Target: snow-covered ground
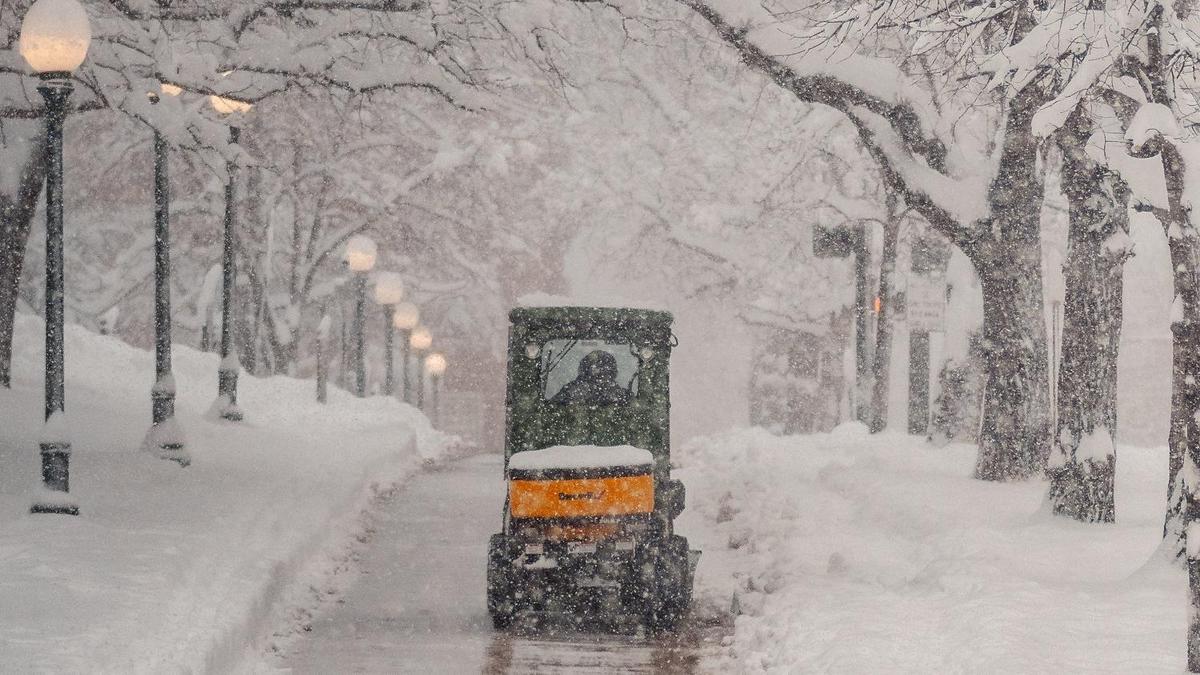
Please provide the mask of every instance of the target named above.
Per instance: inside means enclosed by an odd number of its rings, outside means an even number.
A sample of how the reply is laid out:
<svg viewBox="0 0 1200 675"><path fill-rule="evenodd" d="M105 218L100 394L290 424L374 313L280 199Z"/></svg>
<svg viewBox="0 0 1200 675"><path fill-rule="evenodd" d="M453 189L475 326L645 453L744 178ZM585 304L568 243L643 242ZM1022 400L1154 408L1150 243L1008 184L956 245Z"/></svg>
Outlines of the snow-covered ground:
<svg viewBox="0 0 1200 675"><path fill-rule="evenodd" d="M689 500L677 529L704 551L697 577L697 613L702 621L736 613L732 635L696 667L717 672L1180 672L1185 664L1186 580L1182 569L1157 555L1165 490L1165 449L1118 447L1117 525L1082 525L1047 513L1042 483L991 484L971 479L975 450L968 446L933 447L904 435L870 436L852 424L827 435L778 437L750 428L691 441L675 455ZM224 670L260 657L296 619L285 612L312 606L309 585L323 594L342 590L328 583L371 521L362 517L374 497L449 450L450 443L413 409L383 398L360 400L333 389L327 406L315 404L312 381L242 377L239 398L248 420L237 426L205 418L215 387L216 356L182 348L175 351L180 413L194 464L184 469L138 450L147 426L151 354L75 328L68 328L68 421L73 430L72 491L81 504L81 517L32 516L26 512L38 479L37 439L41 425L41 323L23 316L18 323L15 388L0 395L0 660L5 671L140 672ZM471 627L473 656L486 659L489 634L476 582L468 604L447 606ZM483 539L473 543L458 567L482 572ZM396 571L420 561L396 559Z"/></svg>
<svg viewBox="0 0 1200 675"><path fill-rule="evenodd" d="M904 435L870 436L852 424L827 435L776 438L760 430L740 430L690 442L677 456L678 476L687 484L689 505L677 528L704 552L697 578L699 601L740 611L719 672L1151 673L1184 671L1187 588L1185 572L1157 554L1165 502L1166 450L1118 446L1115 526L1086 525L1050 515L1044 504L1045 483L992 484L971 479L976 450L969 446L934 447Z"/></svg>
<svg viewBox="0 0 1200 675"><path fill-rule="evenodd" d="M313 381L242 376L238 398L247 420L234 426L204 417L215 395L217 356L175 347L175 372L179 390L178 415L187 436L192 462L186 469L138 450L148 426L153 354L67 326L67 412L74 439L70 486L82 509L80 517L29 515L30 496L40 482L37 440L42 425L41 322L18 316L14 389L0 392L0 652L0 669L9 672L199 672L225 669L259 646L249 644L274 622L272 615L302 579L321 575L360 527L360 515L375 495L450 451L451 443L415 409L382 397L360 400L331 387L328 406L316 404Z"/></svg>

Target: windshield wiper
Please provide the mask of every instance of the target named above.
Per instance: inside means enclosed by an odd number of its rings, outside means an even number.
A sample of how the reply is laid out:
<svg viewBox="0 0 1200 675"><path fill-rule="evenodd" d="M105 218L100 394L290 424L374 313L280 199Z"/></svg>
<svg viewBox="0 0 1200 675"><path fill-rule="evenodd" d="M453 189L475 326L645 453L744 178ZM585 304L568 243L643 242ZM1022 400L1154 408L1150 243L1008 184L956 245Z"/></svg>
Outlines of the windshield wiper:
<svg viewBox="0 0 1200 675"><path fill-rule="evenodd" d="M564 360L566 356L578 342L578 339L569 341L562 351L557 354L547 353L547 367L543 376L544 380L548 379L551 372Z"/></svg>

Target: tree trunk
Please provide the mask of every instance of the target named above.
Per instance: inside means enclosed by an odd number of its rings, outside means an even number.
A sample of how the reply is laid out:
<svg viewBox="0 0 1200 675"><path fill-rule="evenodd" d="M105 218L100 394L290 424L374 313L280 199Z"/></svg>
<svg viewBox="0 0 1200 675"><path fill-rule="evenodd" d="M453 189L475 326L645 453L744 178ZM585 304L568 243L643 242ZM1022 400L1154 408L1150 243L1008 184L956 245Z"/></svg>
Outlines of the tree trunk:
<svg viewBox="0 0 1200 675"><path fill-rule="evenodd" d="M0 195L0 387L11 388L11 363L16 306L19 298L19 288L26 248L37 203L45 182L44 130L32 141L30 153L25 162L15 195Z"/></svg>
<svg viewBox="0 0 1200 675"><path fill-rule="evenodd" d="M1128 232L1128 188L1121 179L1086 156L1083 150L1093 128L1080 109L1069 119L1058 139L1063 153L1062 188L1069 204L1069 247L1065 267L1065 292L1062 357L1058 393L1059 420L1048 472L1050 483L1049 499L1054 513L1086 522L1113 522L1115 518L1114 490L1115 456L1113 437L1116 429L1117 361L1122 319L1122 267L1129 254L1125 246L1111 246Z"/></svg>
<svg viewBox="0 0 1200 675"><path fill-rule="evenodd" d="M1169 194L1172 198L1171 211L1165 222L1172 264L1175 297L1172 309L1173 361L1172 380L1172 406L1169 439L1168 503L1164 526L1165 544L1174 548L1176 556L1184 555L1186 525L1200 518L1200 470L1200 426L1196 417L1200 412L1200 288L1196 261L1200 259L1200 241L1181 201L1174 198L1182 195L1186 167L1177 151L1168 144L1161 149Z"/></svg>
<svg viewBox="0 0 1200 675"><path fill-rule="evenodd" d="M271 308L263 307L264 333L275 373L282 373L295 377L296 364L300 337L299 326L294 328L286 325L280 326L280 320ZM281 329L291 337L287 342L281 341L279 337Z"/></svg>
<svg viewBox="0 0 1200 675"><path fill-rule="evenodd" d="M984 308L983 339L986 378L983 416L976 476L985 480L1026 479L1042 472L1048 455L1049 419L1048 353L1043 311L1040 226L1044 171L1038 166L1037 144L1032 133L1031 118L1045 96L1029 87L1010 104L998 174L989 192L993 218L991 236L974 244L967 251L980 277Z"/></svg>
<svg viewBox="0 0 1200 675"><path fill-rule="evenodd" d="M893 326L892 289L894 285L899 228L900 224L894 196L888 195L888 219L883 228L883 242L880 278L878 293L880 300L879 310L876 316L876 340L873 363L872 398L870 432L877 433L883 431L887 426L889 381L892 346Z"/></svg>
<svg viewBox="0 0 1200 675"><path fill-rule="evenodd" d="M1164 545L1178 558L1186 556L1186 567L1188 571L1190 611L1188 637L1188 672L1200 672L1200 524L1200 422L1197 418L1200 413L1200 290L1197 283L1197 261L1200 257L1200 244L1194 224L1189 222L1188 211L1173 200L1168 237L1174 273L1175 300L1172 310L1173 360L1173 382L1169 461L1170 466L1168 504L1164 528ZM1186 167L1175 149L1168 146L1163 151L1169 194L1181 194Z"/></svg>
<svg viewBox="0 0 1200 675"><path fill-rule="evenodd" d="M1172 405L1169 438L1168 497L1162 548L1178 558L1185 556L1189 579L1189 624L1187 636L1188 672L1200 672L1200 525L1200 428L1200 310L1200 284L1197 277L1200 254L1200 234L1192 215L1193 206L1185 201L1185 181L1197 178L1187 176L1187 167L1173 140L1160 137L1145 150L1147 155L1157 155L1161 158L1169 208L1153 210L1166 232L1169 246L1175 295L1171 312L1173 344ZM1145 80L1150 84L1150 101L1173 108L1173 95L1169 88L1160 32L1164 7L1160 5L1151 10L1146 38Z"/></svg>
<svg viewBox="0 0 1200 675"><path fill-rule="evenodd" d="M1155 209L1154 213L1163 226L1168 240L1172 268L1174 297L1171 313L1173 343L1172 403L1169 433L1169 467L1167 507L1164 522L1164 547L1178 559L1187 554L1190 580L1190 598L1192 609L1188 641L1189 671L1200 672L1200 555L1200 540L1188 547L1186 533L1200 517L1200 422L1196 419L1200 411L1200 282L1198 278L1200 255L1200 239L1184 196L1187 167L1180 153L1171 142L1159 138L1147 154L1160 156L1167 190L1169 209ZM1163 6L1152 10L1150 18L1151 31L1147 33L1146 76L1151 88L1151 101L1170 107L1173 103L1165 71L1165 60L1158 32L1162 20Z"/></svg>

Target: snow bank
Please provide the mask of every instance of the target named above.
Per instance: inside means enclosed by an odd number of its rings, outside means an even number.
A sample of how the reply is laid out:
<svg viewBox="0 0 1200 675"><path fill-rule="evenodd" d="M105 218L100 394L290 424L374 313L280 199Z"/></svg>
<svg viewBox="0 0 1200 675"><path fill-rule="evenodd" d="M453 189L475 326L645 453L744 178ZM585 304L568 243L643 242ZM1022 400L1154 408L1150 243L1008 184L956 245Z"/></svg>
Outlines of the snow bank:
<svg viewBox="0 0 1200 675"><path fill-rule="evenodd" d="M698 611L735 608L738 615L714 672L813 672L1176 673L1185 670L1186 573L1158 556L1166 483L1166 449L1117 448L1117 525L1084 525L1050 515L1044 503L1045 482L995 484L972 480L975 448L958 444L939 449L905 435L861 435L848 428L838 434L778 438L760 430L742 430L688 443L675 457L690 500L676 528L705 553L697 572Z"/></svg>
<svg viewBox="0 0 1200 675"><path fill-rule="evenodd" d="M578 469L607 468L642 465L652 465L654 460L651 452L628 445L609 446L579 445L577 446L554 446L538 450L523 451L513 454L508 463L508 469L530 471L560 469Z"/></svg>
<svg viewBox="0 0 1200 675"><path fill-rule="evenodd" d="M140 450L149 425L153 354L68 326L66 405L73 443L70 492L82 511L79 517L30 515L27 509L40 488L37 442L42 433L41 322L18 316L13 391L0 390L0 546L0 651L5 669L15 672L199 672L231 669L268 627L271 612L309 566L344 547L356 520L376 495L447 452L452 440L432 429L420 411L383 397L361 400L331 387L328 406L315 403L315 383L281 377L261 379L243 375L239 382L239 403L247 417L241 425L206 420L203 414L215 396L218 357L176 346L177 416L192 464L187 469Z"/></svg>

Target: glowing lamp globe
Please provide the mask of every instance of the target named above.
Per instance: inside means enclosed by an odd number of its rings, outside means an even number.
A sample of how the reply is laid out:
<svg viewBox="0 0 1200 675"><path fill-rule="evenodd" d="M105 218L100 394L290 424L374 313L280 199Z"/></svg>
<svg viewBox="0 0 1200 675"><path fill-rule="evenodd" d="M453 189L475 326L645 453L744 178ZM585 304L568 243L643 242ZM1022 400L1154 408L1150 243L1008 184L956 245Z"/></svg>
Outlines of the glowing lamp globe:
<svg viewBox="0 0 1200 675"><path fill-rule="evenodd" d="M426 372L433 376L441 376L446 370L447 366L447 362L444 356L439 353L432 353L425 358L425 366Z"/></svg>
<svg viewBox="0 0 1200 675"><path fill-rule="evenodd" d="M57 74L65 75L74 72L86 58L91 39L91 31L87 13L78 0L38 0L27 11L22 22L18 48L25 60L36 73L48 75Z"/></svg>
<svg viewBox="0 0 1200 675"><path fill-rule="evenodd" d="M402 302L397 304L394 311L393 322L394 327L403 330L411 330L418 325L420 315L419 308L414 304L410 302Z"/></svg>
<svg viewBox="0 0 1200 675"><path fill-rule="evenodd" d="M415 329L410 338L410 345L413 350L420 351L428 349L432 343L432 336L429 330L423 326Z"/></svg>
<svg viewBox="0 0 1200 675"><path fill-rule="evenodd" d="M355 235L346 242L344 258L352 272L368 272L373 268L376 260L377 250L375 242L369 237L362 235Z"/></svg>
<svg viewBox="0 0 1200 675"><path fill-rule="evenodd" d="M403 281L399 274L392 272L381 272L376 275L374 292L375 302L380 305L395 305L403 300L405 290Z"/></svg>

